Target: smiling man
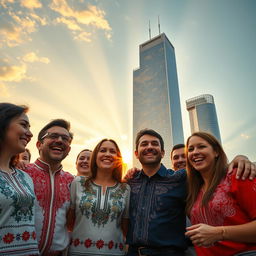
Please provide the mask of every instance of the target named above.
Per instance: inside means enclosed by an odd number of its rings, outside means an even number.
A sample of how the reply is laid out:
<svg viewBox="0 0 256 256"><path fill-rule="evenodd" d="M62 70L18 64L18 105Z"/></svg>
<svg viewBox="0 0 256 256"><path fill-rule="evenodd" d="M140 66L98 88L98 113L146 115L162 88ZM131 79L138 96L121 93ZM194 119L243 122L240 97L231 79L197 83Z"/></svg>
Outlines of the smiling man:
<svg viewBox="0 0 256 256"><path fill-rule="evenodd" d="M173 146L172 150L170 155L171 157L172 166L173 170L177 171L178 170L185 169L186 167L185 147L185 145L184 144L177 144Z"/></svg>
<svg viewBox="0 0 256 256"><path fill-rule="evenodd" d="M39 132L37 144L36 144L39 151L39 157L34 163L27 166L25 170L33 179L35 192L37 198L36 203L36 225L37 237L39 244L39 248L41 255L48 256L60 256L69 244L69 238L66 226L66 215L70 205L70 185L74 177L69 173L62 170L61 162L68 154L70 150L70 146L73 136L70 130L70 123L62 119L55 119L49 123Z"/></svg>
<svg viewBox="0 0 256 256"><path fill-rule="evenodd" d="M136 147L135 154L142 166L142 170L132 174L127 177L131 189L128 233L126 242L129 246L127 256L180 256L191 255L186 253L187 243L185 237L186 215L185 217L186 185L186 172L184 169L178 171L168 170L161 162L164 155L164 142L160 134L151 129L145 129L138 132L135 143ZM237 156L231 163L229 167L233 168L234 165L238 166L238 169L243 170L253 179L255 176L255 167L245 156Z"/></svg>
<svg viewBox="0 0 256 256"><path fill-rule="evenodd" d="M185 213L186 183L186 175L185 171L175 172L171 170L167 170L161 161L165 153L164 148L164 142L160 134L153 130L149 129L145 129L140 131L137 135L136 140L136 147L135 154L142 166L142 171L137 173L133 178L128 181L131 187L130 210L130 223L127 238L127 242L129 245L129 250L127 255L131 256L144 255L175 256L183 256L187 247L185 236L185 224L186 220Z"/></svg>

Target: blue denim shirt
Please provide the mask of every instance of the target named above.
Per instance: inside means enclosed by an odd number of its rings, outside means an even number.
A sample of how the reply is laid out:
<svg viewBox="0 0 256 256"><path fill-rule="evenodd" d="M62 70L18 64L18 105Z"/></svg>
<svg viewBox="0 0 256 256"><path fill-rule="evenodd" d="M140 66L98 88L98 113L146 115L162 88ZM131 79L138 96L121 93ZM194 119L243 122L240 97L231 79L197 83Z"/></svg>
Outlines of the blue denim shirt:
<svg viewBox="0 0 256 256"><path fill-rule="evenodd" d="M175 246L181 248L186 249L185 231L186 223L185 209L186 189L186 170L175 171L166 169L162 164L157 173L151 177L146 176L143 171L139 172L128 182L131 188L130 205L130 222L127 237L127 244L134 246L139 246L162 247Z"/></svg>

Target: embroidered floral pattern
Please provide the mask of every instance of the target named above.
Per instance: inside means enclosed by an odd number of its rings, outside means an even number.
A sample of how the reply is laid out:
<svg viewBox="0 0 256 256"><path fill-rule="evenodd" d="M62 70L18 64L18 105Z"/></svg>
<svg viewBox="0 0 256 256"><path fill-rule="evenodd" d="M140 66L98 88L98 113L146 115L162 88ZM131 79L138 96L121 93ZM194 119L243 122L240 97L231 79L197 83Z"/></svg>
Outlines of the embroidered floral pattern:
<svg viewBox="0 0 256 256"><path fill-rule="evenodd" d="M230 189L231 183L231 177L227 176L225 180L217 186L216 190L213 194L212 198L209 202L207 207L201 207L202 195L203 197L202 190L199 194L195 204L192 209L191 214L191 219L192 223L206 223L210 225L217 226L223 225L225 217L233 217L236 213L236 210L234 206L234 200L228 193Z"/></svg>
<svg viewBox="0 0 256 256"><path fill-rule="evenodd" d="M80 245L84 245L86 248L95 247L100 250L104 247L108 247L109 250L114 249L120 248L118 249L121 251L123 251L124 247L124 244L120 243L116 243L112 240L108 242L106 242L101 239L97 240L98 241L93 241L89 238L87 238L84 242L77 238L76 239L72 239L70 244L72 245L72 244L76 247Z"/></svg>
<svg viewBox="0 0 256 256"><path fill-rule="evenodd" d="M79 239L75 239L74 242L74 246L78 246L80 244L80 240Z"/></svg>
<svg viewBox="0 0 256 256"><path fill-rule="evenodd" d="M13 202L12 202L11 206L14 208L13 211L10 216L14 218L17 223L21 221L31 221L33 217L34 196L32 195L34 194L30 186L27 182L25 176L25 174L21 172L17 172L16 174L15 172L12 178L8 176L7 175L2 178L0 184L0 193L4 195L7 199L11 198ZM16 182L12 181L16 179Z"/></svg>
<svg viewBox="0 0 256 256"><path fill-rule="evenodd" d="M85 192L85 190L83 191L84 195L81 198L81 200L79 206L80 209L82 214L86 216L89 220L90 215L90 211L93 206L93 200L96 196L97 195L96 190L92 189L89 189L91 190ZM82 186L84 187L84 179L81 179L80 181Z"/></svg>
<svg viewBox="0 0 256 256"><path fill-rule="evenodd" d="M127 188L125 184L120 184L120 188L115 191L110 193L110 198L112 201L112 205L111 209L112 213L110 217L111 217L111 221L113 221L117 219L121 213L122 211L123 205L123 201L121 200L123 196L127 189Z"/></svg>
<svg viewBox="0 0 256 256"><path fill-rule="evenodd" d="M91 239L87 239L86 241L85 239L84 246L87 248L91 247L92 243L92 240Z"/></svg>
<svg viewBox="0 0 256 256"><path fill-rule="evenodd" d="M108 244L108 248L111 249L113 248L114 244L115 243L111 240Z"/></svg>
<svg viewBox="0 0 256 256"><path fill-rule="evenodd" d="M40 249L44 248L46 252L50 247L52 245L53 237L55 233L56 223L56 219L58 215L58 212L65 211L66 206L62 206L70 202L70 184L74 178L70 173L64 172L61 168L54 174L54 178L51 182L51 175L49 171L49 166L38 159L37 159L35 163L27 166L26 171L31 177L33 180L35 193L43 216L41 230L41 235L38 239ZM50 209L51 201L52 199L53 201L52 207ZM63 231L63 235L66 236L68 234ZM54 191L51 190L53 184ZM48 234L48 230L50 230ZM47 233L49 236L47 237Z"/></svg>
<svg viewBox="0 0 256 256"><path fill-rule="evenodd" d="M6 233L8 234L4 235L3 239L4 243L10 244L11 243L14 241L14 235L10 233Z"/></svg>
<svg viewBox="0 0 256 256"><path fill-rule="evenodd" d="M3 235L3 237L0 237L0 244L2 239L5 244L10 244L14 242L15 240L18 241L22 239L24 241L32 240L36 240L36 234L35 232L29 233L28 231L24 231L21 235L20 233L15 234L11 233L6 233L8 234Z"/></svg>
<svg viewBox="0 0 256 256"><path fill-rule="evenodd" d="M103 248L104 244L104 241L102 240L98 240L96 243L96 247L99 249Z"/></svg>
<svg viewBox="0 0 256 256"><path fill-rule="evenodd" d="M89 219L91 218L93 225L104 226L109 220L114 221L119 217L123 209L123 202L122 198L127 189L126 184L120 184L118 188L111 192L111 188L107 188L105 193L105 197L104 208L100 208L99 202L101 201L101 192L100 187L96 187L93 185L90 186L90 190L86 190L84 189L79 206L81 213ZM81 186L84 186L84 179L80 179Z"/></svg>

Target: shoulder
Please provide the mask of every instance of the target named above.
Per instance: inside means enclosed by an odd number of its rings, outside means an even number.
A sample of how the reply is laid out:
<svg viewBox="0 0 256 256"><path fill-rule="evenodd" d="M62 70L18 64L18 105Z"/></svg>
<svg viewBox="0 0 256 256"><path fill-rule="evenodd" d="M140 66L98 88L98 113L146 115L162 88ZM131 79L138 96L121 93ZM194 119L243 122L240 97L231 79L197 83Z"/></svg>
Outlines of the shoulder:
<svg viewBox="0 0 256 256"><path fill-rule="evenodd" d="M169 179L171 180L169 181L176 181L185 182L187 178L187 174L185 169L180 170L176 171L169 169L167 171L166 178Z"/></svg>
<svg viewBox="0 0 256 256"><path fill-rule="evenodd" d="M29 184L33 185L33 181L29 174L24 171L19 169L15 169L16 172L19 178L25 181L31 183Z"/></svg>
<svg viewBox="0 0 256 256"><path fill-rule="evenodd" d="M60 172L60 175L64 177L68 180L70 180L72 182L74 179L76 177L69 172L62 170Z"/></svg>
<svg viewBox="0 0 256 256"><path fill-rule="evenodd" d="M16 173L20 176L27 178L31 180L31 177L28 175L29 174L24 171L20 169L17 169L15 168Z"/></svg>
<svg viewBox="0 0 256 256"><path fill-rule="evenodd" d="M29 174L34 172L37 171L43 171L39 168L38 167L35 163L31 163L27 165L26 166L26 167L24 171L27 173L29 173Z"/></svg>
<svg viewBox="0 0 256 256"><path fill-rule="evenodd" d="M120 183L120 187L122 190L129 191L131 190L130 185L128 183L122 182L124 183Z"/></svg>

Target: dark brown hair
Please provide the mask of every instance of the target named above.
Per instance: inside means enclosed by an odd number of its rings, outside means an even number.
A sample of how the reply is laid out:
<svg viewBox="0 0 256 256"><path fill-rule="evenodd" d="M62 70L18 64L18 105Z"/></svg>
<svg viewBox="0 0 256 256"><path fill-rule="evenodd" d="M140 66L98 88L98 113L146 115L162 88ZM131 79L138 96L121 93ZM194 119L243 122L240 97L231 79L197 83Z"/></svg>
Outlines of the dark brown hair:
<svg viewBox="0 0 256 256"><path fill-rule="evenodd" d="M85 185L87 188L89 185L91 180L95 179L97 175L98 167L96 162L97 156L98 153L103 142L108 141L112 142L115 146L117 150L117 156L115 160L115 167L112 174L115 181L116 180L118 182L122 182L122 171L123 165L121 152L117 144L114 140L110 139L103 139L98 143L92 152L90 164L91 174L91 176L86 180Z"/></svg>
<svg viewBox="0 0 256 256"><path fill-rule="evenodd" d="M40 131L38 135L38 141L42 142L42 137L46 134L47 130L54 126L61 127L67 130L68 131L71 138L72 140L73 138L73 133L70 132L70 123L67 121L63 119L55 119L53 120L43 127Z"/></svg>
<svg viewBox="0 0 256 256"><path fill-rule="evenodd" d="M84 150L80 151L78 155L77 154L76 162L76 164L81 153L86 151L91 152L93 151L89 149L82 149Z"/></svg>
<svg viewBox="0 0 256 256"><path fill-rule="evenodd" d="M149 135L155 137L159 139L162 152L164 149L164 142L162 136L154 130L153 129L149 129L145 128L147 129L140 130L137 134L135 142L136 148L137 151L138 149L139 141L141 137L145 135Z"/></svg>
<svg viewBox="0 0 256 256"><path fill-rule="evenodd" d="M178 149L183 148L185 149L185 145L183 144L178 144L174 145L172 149L170 155L172 160L172 157L173 151Z"/></svg>
<svg viewBox="0 0 256 256"><path fill-rule="evenodd" d="M187 214L189 215L204 182L202 177L200 173L195 169L193 167L188 160L188 147L189 141L193 136L197 136L208 142L217 154L214 165L212 167L210 181L209 186L204 194L202 201L202 206L206 206L213 194L216 188L223 178L225 176L228 162L227 157L221 145L217 139L212 135L208 133L204 132L195 132L187 139L186 146L187 172L188 170L188 186L187 207L186 205Z"/></svg>
<svg viewBox="0 0 256 256"><path fill-rule="evenodd" d="M0 148L1 150L1 145L3 142L5 138L7 130L12 120L17 117L24 113L27 113L28 109L28 107L26 106L20 106L9 103L0 103Z"/></svg>

